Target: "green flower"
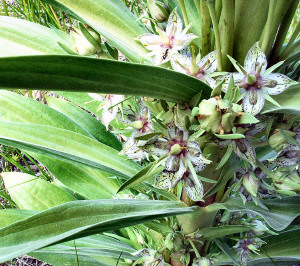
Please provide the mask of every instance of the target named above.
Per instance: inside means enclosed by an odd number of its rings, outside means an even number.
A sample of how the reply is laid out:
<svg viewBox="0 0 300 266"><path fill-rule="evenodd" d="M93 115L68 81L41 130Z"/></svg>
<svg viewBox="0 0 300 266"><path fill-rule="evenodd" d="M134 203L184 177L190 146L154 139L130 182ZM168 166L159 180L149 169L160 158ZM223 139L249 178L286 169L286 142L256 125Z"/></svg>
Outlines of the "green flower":
<svg viewBox="0 0 300 266"><path fill-rule="evenodd" d="M220 77L225 79L225 83L224 83L222 88L224 92L226 92L232 75L234 80L235 85L239 87L241 93L245 93L243 100L243 110L248 113L255 115L259 113L262 109L264 105L265 101L265 95L276 95L281 93L292 85L297 83L284 75L277 73L271 73L270 69L267 70L267 63L266 56L256 43L249 51L245 59L244 67L239 66L237 65L235 66L240 73L230 73Z"/></svg>

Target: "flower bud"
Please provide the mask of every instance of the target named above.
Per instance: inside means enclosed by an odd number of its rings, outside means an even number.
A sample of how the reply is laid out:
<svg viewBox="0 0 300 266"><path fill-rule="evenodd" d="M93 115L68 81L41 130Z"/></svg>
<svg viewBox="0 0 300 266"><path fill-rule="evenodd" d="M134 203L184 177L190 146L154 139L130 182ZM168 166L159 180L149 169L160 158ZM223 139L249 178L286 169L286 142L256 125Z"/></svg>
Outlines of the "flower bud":
<svg viewBox="0 0 300 266"><path fill-rule="evenodd" d="M259 180L254 177L248 172L244 174L243 181L243 185L248 192L254 197L258 196L257 195L258 190L259 186Z"/></svg>
<svg viewBox="0 0 300 266"><path fill-rule="evenodd" d="M131 124L129 125L132 127L139 130L139 129L143 128L143 121L139 120L135 121Z"/></svg>
<svg viewBox="0 0 300 266"><path fill-rule="evenodd" d="M275 173L275 174L273 177L273 179L275 186L279 193L286 195L294 195L298 192L300 192L300 177L297 171L296 170L287 175L283 174L280 172Z"/></svg>
<svg viewBox="0 0 300 266"><path fill-rule="evenodd" d="M92 55L97 53L97 48L92 44L88 41L88 40L78 28L77 32L71 32L72 38L73 36L74 49L77 50L80 55L84 55L86 56L88 55ZM95 31L91 28L87 28L87 30L92 36L100 45L101 42L101 36Z"/></svg>
<svg viewBox="0 0 300 266"><path fill-rule="evenodd" d="M208 259L204 257L202 257L200 258L194 259L192 266L211 266L213 265L211 261L211 260Z"/></svg>
<svg viewBox="0 0 300 266"><path fill-rule="evenodd" d="M163 22L167 20L169 16L170 12L170 10L168 6L167 5L157 1L153 0L147 0L148 5L151 16L160 22Z"/></svg>
<svg viewBox="0 0 300 266"><path fill-rule="evenodd" d="M280 131L276 132L276 133L269 137L269 143L272 148L276 151L278 152L285 148L285 146L287 146L289 144L286 139ZM295 133L290 131L284 130L282 130L283 132L292 137L296 136L295 135Z"/></svg>

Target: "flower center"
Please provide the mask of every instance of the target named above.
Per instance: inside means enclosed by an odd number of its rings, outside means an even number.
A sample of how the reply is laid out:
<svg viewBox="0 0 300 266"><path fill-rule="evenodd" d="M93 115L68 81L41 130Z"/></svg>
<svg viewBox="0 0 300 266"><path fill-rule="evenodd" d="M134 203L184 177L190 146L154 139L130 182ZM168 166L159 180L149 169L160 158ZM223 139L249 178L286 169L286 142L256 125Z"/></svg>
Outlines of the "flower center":
<svg viewBox="0 0 300 266"><path fill-rule="evenodd" d="M170 147L170 153L173 155L181 155L181 154L185 155L186 152L185 141L181 140L172 139L169 141Z"/></svg>

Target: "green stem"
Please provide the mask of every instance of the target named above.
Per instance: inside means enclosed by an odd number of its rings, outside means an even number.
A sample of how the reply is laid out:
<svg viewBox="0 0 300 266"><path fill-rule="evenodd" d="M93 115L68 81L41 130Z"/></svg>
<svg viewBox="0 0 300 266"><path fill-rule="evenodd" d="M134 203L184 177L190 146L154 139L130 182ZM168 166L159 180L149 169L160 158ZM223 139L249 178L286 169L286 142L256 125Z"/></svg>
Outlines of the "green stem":
<svg viewBox="0 0 300 266"><path fill-rule="evenodd" d="M267 23L264 29L262 37L260 40L262 42L265 37L264 37L266 34L269 36L267 44L265 51L264 49L266 55L268 56L271 49L274 43L275 38L279 27L283 19L293 0L276 0L276 7L274 12L269 16L273 16L271 25ZM270 31L270 33L267 34L267 33L265 32Z"/></svg>
<svg viewBox="0 0 300 266"><path fill-rule="evenodd" d="M188 20L188 18L186 9L185 5L184 0L179 0L179 3L183 14L185 26L187 27L189 25Z"/></svg>
<svg viewBox="0 0 300 266"><path fill-rule="evenodd" d="M291 37L287 45L283 51L280 55L279 57L281 60L288 57L289 54L294 51L295 48L299 46L298 41L296 43L295 41L300 33L300 23L298 20L296 28Z"/></svg>
<svg viewBox="0 0 300 266"><path fill-rule="evenodd" d="M4 14L7 16L9 16L7 5L5 0L2 0L4 10Z"/></svg>
<svg viewBox="0 0 300 266"><path fill-rule="evenodd" d="M200 4L200 9L201 29L201 56L203 57L208 54L211 50L211 24L212 24L210 15L208 7L205 1L201 1Z"/></svg>
<svg viewBox="0 0 300 266"><path fill-rule="evenodd" d="M207 1L207 3L210 14L212 21L214 32L216 43L217 55L218 65L218 69L216 70L221 71L222 69L222 58L221 45L219 27L215 9L215 5L214 2L210 1Z"/></svg>
<svg viewBox="0 0 300 266"><path fill-rule="evenodd" d="M292 3L285 16L284 17L279 29L276 39L270 58L273 61L270 63L274 64L276 63L279 56L280 52L285 40L290 27L298 7L300 0L297 0Z"/></svg>
<svg viewBox="0 0 300 266"><path fill-rule="evenodd" d="M188 240L192 247L195 253L197 258L200 258L201 257L200 254L195 245L191 239L188 239Z"/></svg>
<svg viewBox="0 0 300 266"><path fill-rule="evenodd" d="M222 14L220 20L220 35L222 47L222 70L230 71L230 65L231 67L230 61L227 56L228 55L232 56L233 52L234 34L234 19L235 15L234 8L234 0L226 0L228 1L223 1L223 9Z"/></svg>
<svg viewBox="0 0 300 266"><path fill-rule="evenodd" d="M276 0L270 0L269 7L268 16L264 31L263 32L261 42L261 48L266 54L269 45L272 31L272 25L274 14L276 7Z"/></svg>

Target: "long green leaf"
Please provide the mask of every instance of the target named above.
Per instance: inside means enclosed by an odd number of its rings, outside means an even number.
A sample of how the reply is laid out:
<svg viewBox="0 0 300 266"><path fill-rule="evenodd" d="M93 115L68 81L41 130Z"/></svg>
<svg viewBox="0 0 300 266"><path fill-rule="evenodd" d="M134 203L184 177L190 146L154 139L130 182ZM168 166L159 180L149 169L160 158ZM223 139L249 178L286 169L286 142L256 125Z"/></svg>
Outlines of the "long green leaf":
<svg viewBox="0 0 300 266"><path fill-rule="evenodd" d="M27 218L38 213L38 211L34 211L15 209L1 209L0 212L0 218L1 216L0 223L0 228L5 227L9 225L19 221Z"/></svg>
<svg viewBox="0 0 300 266"><path fill-rule="evenodd" d="M211 205L208 208L212 210L215 209L226 209L232 212L238 212L238 211L251 213L253 214L262 216L269 225L275 230L280 231L286 228L294 219L300 215L300 196L292 196L280 199L264 200L263 203L268 209L268 210L262 208L258 206L253 202L248 202L244 205L241 199L235 198L230 198L223 203L219 203Z"/></svg>
<svg viewBox="0 0 300 266"><path fill-rule="evenodd" d="M102 93L121 94L145 96L162 99L174 102L187 103L191 100L193 96L202 90L203 97L209 97L211 90L209 86L197 79L174 71L157 67L131 63L101 59L90 58L75 56L32 56L28 57L0 58L0 88L20 88L50 90L81 91Z"/></svg>
<svg viewBox="0 0 300 266"><path fill-rule="evenodd" d="M7 122L0 121L1 130L0 135L0 143L33 152L35 152L58 159L93 167L107 172L116 175L127 178L132 176L138 172L141 167L136 163L132 161L126 161L126 157L119 155L117 151L114 149L85 136L75 133L71 131L47 126L35 125L23 123Z"/></svg>
<svg viewBox="0 0 300 266"><path fill-rule="evenodd" d="M115 1L107 0L43 0L51 4L58 5L59 8L63 8L68 12L70 11L78 16L82 20L101 34L130 60L134 62L140 62L143 55L145 55L148 51L138 42L133 39L140 35L148 32L141 22L134 16L121 0L113 0Z"/></svg>
<svg viewBox="0 0 300 266"><path fill-rule="evenodd" d="M27 210L31 210L42 211L59 205L67 202L76 200L74 197L60 188L38 177L22 173L14 172L7 172L1 174L5 184L6 188L9 192L12 198L19 208Z"/></svg>
<svg viewBox="0 0 300 266"><path fill-rule="evenodd" d="M71 49L72 49L72 38L67 34L61 31L55 29L51 29L44 26L21 19L14 18L5 16L0 16L0 57L8 56L29 55L56 54L69 54L64 50L62 49L58 42L62 43Z"/></svg>
<svg viewBox="0 0 300 266"><path fill-rule="evenodd" d="M166 201L136 200L118 200L72 201L32 216L26 219L0 229L0 262L4 262L29 252L57 243L102 232L133 225L147 221L169 216L193 212L195 208L187 208L181 203L170 202Z"/></svg>
<svg viewBox="0 0 300 266"><path fill-rule="evenodd" d="M263 110L262 113L270 113L274 112L279 113L287 113L300 114L300 85L298 84L297 84L292 86L279 95L272 96L273 99L278 103L279 103L280 107L268 102L266 102Z"/></svg>
<svg viewBox="0 0 300 266"><path fill-rule="evenodd" d="M60 99L51 97L47 97L47 102L49 106L55 109L64 114L82 127L86 130L100 142L112 147L120 151L122 148L122 144L111 132L106 130L106 127L102 124L95 118L91 115L75 105L67 101Z"/></svg>

